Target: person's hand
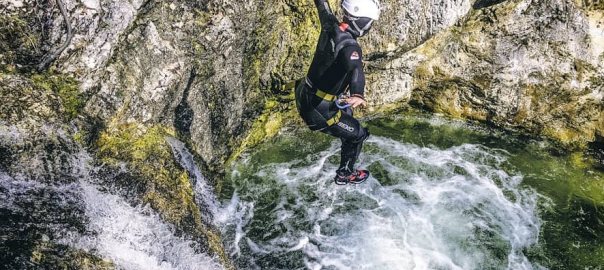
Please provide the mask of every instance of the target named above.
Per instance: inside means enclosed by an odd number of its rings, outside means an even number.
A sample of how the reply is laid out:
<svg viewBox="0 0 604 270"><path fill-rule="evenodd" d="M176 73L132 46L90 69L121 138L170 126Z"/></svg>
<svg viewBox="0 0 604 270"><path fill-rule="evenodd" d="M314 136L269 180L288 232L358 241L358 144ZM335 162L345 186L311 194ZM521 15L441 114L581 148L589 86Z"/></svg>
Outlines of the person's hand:
<svg viewBox="0 0 604 270"><path fill-rule="evenodd" d="M342 101L348 104L352 105L353 108L355 108L359 106L364 107L366 106L366 101L363 99L359 97L354 96L344 99L342 99Z"/></svg>

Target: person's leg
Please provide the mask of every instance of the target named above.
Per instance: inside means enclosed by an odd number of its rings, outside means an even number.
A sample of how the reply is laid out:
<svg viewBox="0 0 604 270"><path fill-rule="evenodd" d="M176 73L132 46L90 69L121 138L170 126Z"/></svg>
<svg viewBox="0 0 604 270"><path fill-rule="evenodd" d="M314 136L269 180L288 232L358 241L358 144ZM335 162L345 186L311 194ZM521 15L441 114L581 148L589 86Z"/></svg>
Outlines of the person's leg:
<svg viewBox="0 0 604 270"><path fill-rule="evenodd" d="M369 137L369 133L368 129L362 127L359 121L353 118L351 112L344 112L341 116L338 122L327 128L322 131L333 136L340 138L342 142L340 168L339 166L338 173L345 171L349 173L354 172L354 167L362 148L363 142Z"/></svg>

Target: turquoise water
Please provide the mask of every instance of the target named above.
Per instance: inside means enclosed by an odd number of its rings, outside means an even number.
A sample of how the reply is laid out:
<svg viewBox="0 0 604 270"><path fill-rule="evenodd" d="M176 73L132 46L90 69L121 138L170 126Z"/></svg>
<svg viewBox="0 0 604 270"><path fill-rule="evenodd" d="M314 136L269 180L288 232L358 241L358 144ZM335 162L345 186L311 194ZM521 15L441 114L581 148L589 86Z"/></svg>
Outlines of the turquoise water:
<svg viewBox="0 0 604 270"><path fill-rule="evenodd" d="M223 190L219 197L221 205L217 219L223 229L223 241L239 269L601 269L604 265L604 216L602 209L604 198L604 172L589 156L582 153L566 153L548 142L527 139L484 127L425 115L414 115L365 121L372 134L360 157L359 166L370 169L372 176L366 183L356 186L336 186L332 180L339 158L339 141L323 134L299 130L283 131L279 136L255 149L230 166Z"/></svg>

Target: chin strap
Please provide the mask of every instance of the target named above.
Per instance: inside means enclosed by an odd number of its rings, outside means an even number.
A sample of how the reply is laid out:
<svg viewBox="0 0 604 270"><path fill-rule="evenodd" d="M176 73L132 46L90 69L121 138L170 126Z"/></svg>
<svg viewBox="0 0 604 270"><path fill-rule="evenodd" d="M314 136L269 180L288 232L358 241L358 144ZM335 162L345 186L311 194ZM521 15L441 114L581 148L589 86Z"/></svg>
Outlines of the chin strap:
<svg viewBox="0 0 604 270"><path fill-rule="evenodd" d="M371 28L374 21L368 18L354 18L346 17L345 21L348 21L340 24L340 29L343 31L348 31L356 37L361 37L367 33ZM365 24L362 28L356 23L360 21L361 20L366 20Z"/></svg>
<svg viewBox="0 0 604 270"><path fill-rule="evenodd" d="M352 21L352 23L354 26L355 30L359 33L359 37L363 36L371 27L372 26L373 20L371 20L362 28L361 28L357 25L356 21Z"/></svg>

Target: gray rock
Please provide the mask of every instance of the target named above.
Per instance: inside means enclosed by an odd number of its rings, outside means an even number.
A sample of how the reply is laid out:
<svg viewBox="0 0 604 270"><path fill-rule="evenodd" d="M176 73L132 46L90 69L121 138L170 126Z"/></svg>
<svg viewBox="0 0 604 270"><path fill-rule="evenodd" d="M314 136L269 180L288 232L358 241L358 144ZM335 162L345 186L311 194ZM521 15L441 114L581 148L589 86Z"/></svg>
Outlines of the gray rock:
<svg viewBox="0 0 604 270"><path fill-rule="evenodd" d="M472 11L457 24L399 58L385 60L374 69L383 81L390 77L407 79L411 87L405 88L399 83L393 83L389 87L404 96L409 96L412 103L421 107L438 112L490 122L502 127L519 129L535 135L547 135L570 145L581 145L603 135L602 114L602 68L602 39L604 33L594 33L593 28L595 23L585 14L604 13L585 10L568 1L551 1L547 3L528 1L507 1L499 4Z"/></svg>
<svg viewBox="0 0 604 270"><path fill-rule="evenodd" d="M0 164L0 170L11 175L48 183L52 182L63 183L69 183L74 180L70 174L72 170L72 156L77 148L72 138L72 129L65 123L63 100L51 90L39 87L32 80L17 76L0 76L0 91L3 101L0 105L0 155L3 160Z"/></svg>
<svg viewBox="0 0 604 270"><path fill-rule="evenodd" d="M84 112L107 123L134 122L172 126L185 138L189 138L194 149L211 168L220 168L233 149L241 142L267 101L288 94L280 91L281 85L304 75L312 57L318 32L318 23L312 1L275 0L270 2L239 2L228 0L163 2L155 1L88 0L81 2L65 0L76 35L70 47L56 63L63 71L74 74L81 82L81 89L89 97ZM561 0L533 1L451 0L427 1L383 0L384 14L368 37L361 39L368 65L368 94L373 106L411 103L430 110L489 122L505 128L517 128L536 135L545 134L571 143L595 140L593 136L601 136L602 71L604 66L604 42L601 7ZM49 44L56 46L64 36L63 20L54 11ZM330 1L336 12L340 13L337 1ZM26 7L34 1L22 1ZM12 4L11 13L19 12Z"/></svg>

